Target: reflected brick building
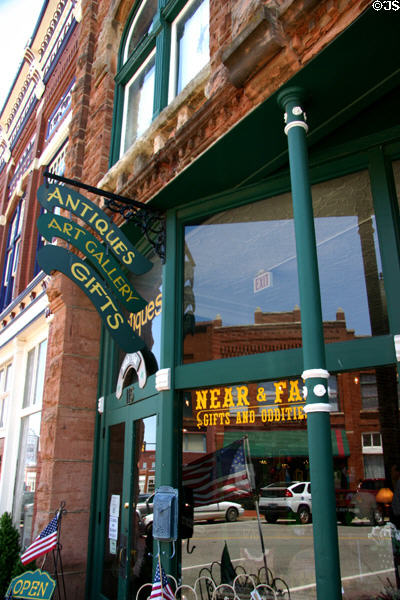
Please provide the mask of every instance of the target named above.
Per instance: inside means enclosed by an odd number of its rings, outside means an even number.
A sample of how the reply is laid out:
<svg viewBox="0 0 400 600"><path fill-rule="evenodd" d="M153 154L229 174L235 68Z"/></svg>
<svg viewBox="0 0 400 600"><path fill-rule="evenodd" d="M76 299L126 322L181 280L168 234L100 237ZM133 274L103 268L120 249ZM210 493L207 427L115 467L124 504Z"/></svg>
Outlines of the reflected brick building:
<svg viewBox="0 0 400 600"><path fill-rule="evenodd" d="M284 378L270 382L248 385L247 404L242 403L240 408L224 408L230 415L229 424L218 416L216 425L209 416L208 421L197 417L199 407L195 392L187 393L186 398L191 402L192 419L185 410L184 426L188 432L202 432L206 437L207 451L213 451L243 434L248 434L259 487L276 480L308 478L306 430L306 416L302 411L305 400L299 401L299 393L302 397L303 383L299 375L288 379ZM379 395L375 370L344 373L331 377L329 391L331 407L332 444L334 455L335 487L355 487L360 479L373 476L385 477L382 441L382 413L379 409ZM300 309L296 306L292 312L264 313L259 307L254 311L254 325L224 326L219 315L212 321L196 323L192 331L185 336L184 349L186 363L298 348L302 346ZM357 339L353 331L347 328L345 315L342 309L338 309L335 321L324 321L324 333L326 344ZM208 401L208 415L223 413L223 389L218 393L219 407L213 409ZM262 385L267 399L262 402L256 400ZM277 445L277 434L284 436L285 443ZM249 412L253 415L240 418L240 413ZM241 384L231 386L234 392ZM299 414L293 412L295 407L299 407ZM281 409L281 415L272 412ZM277 470L276 465L286 465Z"/></svg>

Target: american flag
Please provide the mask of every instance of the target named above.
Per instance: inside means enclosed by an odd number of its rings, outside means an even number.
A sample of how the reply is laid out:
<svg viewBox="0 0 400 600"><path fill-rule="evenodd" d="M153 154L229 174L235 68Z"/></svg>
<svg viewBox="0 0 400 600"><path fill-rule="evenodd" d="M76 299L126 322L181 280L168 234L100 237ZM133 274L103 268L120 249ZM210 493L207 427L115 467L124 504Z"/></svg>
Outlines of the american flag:
<svg viewBox="0 0 400 600"><path fill-rule="evenodd" d="M228 499L235 500L251 495L252 491L244 446L245 440L241 439L217 451L206 455L184 466L182 473L183 485L193 489L193 500L194 506L200 506Z"/></svg>
<svg viewBox="0 0 400 600"><path fill-rule="evenodd" d="M56 547L57 543L58 523L58 513L28 548L24 552L21 556L21 561L24 565L34 560L47 553Z"/></svg>
<svg viewBox="0 0 400 600"><path fill-rule="evenodd" d="M163 598L166 600L175 600L175 597L166 575L162 567L158 561L156 569L152 588L150 598L150 600L155 600ZM161 570L161 579L160 576L160 568Z"/></svg>

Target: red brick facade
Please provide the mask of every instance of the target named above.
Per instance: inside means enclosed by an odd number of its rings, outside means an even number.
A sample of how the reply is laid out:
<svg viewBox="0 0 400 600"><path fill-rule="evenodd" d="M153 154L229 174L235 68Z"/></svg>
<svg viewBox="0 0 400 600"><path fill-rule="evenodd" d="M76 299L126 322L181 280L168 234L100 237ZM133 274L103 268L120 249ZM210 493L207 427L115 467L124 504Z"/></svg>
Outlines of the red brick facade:
<svg viewBox="0 0 400 600"><path fill-rule="evenodd" d="M210 0L210 64L183 99L165 108L139 144L109 168L116 73L121 36L133 5L132 0L82 0L82 16L47 84L43 99L32 115L12 151L14 167L35 132L34 158L39 160L44 149L47 121L74 77L65 176L144 202L149 201L187 167L305 66L335 39L371 5L370 0L284 0ZM55 274L48 288L49 305L53 318L50 328L41 428L41 463L34 528L36 534L62 500L66 501L68 534L63 539L63 559L69 596L84 597L87 557L100 352L100 319L86 296L64 276ZM279 330L274 332L275 315L255 312L255 327L246 327L246 341L241 327L224 327L219 319L199 325L195 338L186 337L184 352L187 362L195 362L198 354L214 359L301 347L300 314L297 310L279 315ZM332 415L332 426L349 430L350 466L356 479L361 477L361 432L379 430L378 415L361 411L361 395L354 382L355 373L339 376L339 395L343 402L343 411ZM24 221L24 242L21 249L14 299L25 290L33 276L37 243L36 221L41 209L35 198L37 188L42 182L43 165L32 170L23 182L27 200ZM7 187L13 175L13 167L10 161L0 173L0 214L7 216L7 224L20 196L14 196L10 207ZM330 341L352 340L353 334L346 329L343 313L338 312L337 320L326 324ZM0 239L0 273L3 269L7 238L4 227ZM213 449L217 444L211 429L207 434L207 449ZM4 318L8 324L13 317L8 314ZM261 43L263 52L255 52Z"/></svg>

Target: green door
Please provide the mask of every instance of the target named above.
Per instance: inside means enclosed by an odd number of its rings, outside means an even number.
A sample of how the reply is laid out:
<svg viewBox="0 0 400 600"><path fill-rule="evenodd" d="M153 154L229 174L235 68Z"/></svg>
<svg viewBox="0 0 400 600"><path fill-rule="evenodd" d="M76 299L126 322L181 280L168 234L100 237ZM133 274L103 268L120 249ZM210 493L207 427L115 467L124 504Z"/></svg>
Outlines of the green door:
<svg viewBox="0 0 400 600"><path fill-rule="evenodd" d="M157 416L156 412L157 395L147 397L145 401L132 402L136 386L131 386L119 400L112 393L104 399L103 427L100 448L101 461L98 487L94 552L93 587L96 591L95 596L109 600L122 600L128 598L134 598L140 586L151 581L152 573L152 539L146 533L146 522L140 517L150 511L145 502L145 496L153 491L155 476Z"/></svg>

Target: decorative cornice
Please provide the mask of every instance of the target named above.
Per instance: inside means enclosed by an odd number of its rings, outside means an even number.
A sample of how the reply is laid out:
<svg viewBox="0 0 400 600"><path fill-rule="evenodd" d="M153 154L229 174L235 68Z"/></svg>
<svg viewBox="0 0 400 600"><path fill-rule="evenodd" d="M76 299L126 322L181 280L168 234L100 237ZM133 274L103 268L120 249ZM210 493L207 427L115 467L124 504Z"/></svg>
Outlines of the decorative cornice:
<svg viewBox="0 0 400 600"><path fill-rule="evenodd" d="M108 190L114 190L123 195L133 195L142 201L146 201L155 195L164 186L183 170L218 139L227 133L236 123L235 116L238 104L243 106L247 100L242 91L231 87L231 93L227 94L225 88L194 110L192 118L180 129L175 129L175 135L169 137L164 145L157 154L145 157L146 161L139 171L132 169L133 161L130 154L135 148L136 144L110 170L101 181L98 186ZM122 173L127 175L125 186L118 189L118 182L123 180ZM158 126L152 136L163 132L163 127L158 121ZM137 144L152 143L144 137L139 140ZM177 120L178 109L174 116L175 121L171 117L171 129ZM157 119L161 119L164 114L163 110ZM249 103L248 110L253 106ZM171 105L166 110L170 111Z"/></svg>
<svg viewBox="0 0 400 600"><path fill-rule="evenodd" d="M55 11L51 20L50 21L50 25L47 30L39 50L40 60L41 62L43 59L43 57L50 43L52 37L56 29L68 0L60 0Z"/></svg>
<svg viewBox="0 0 400 600"><path fill-rule="evenodd" d="M239 32L231 44L222 51L222 61L228 71L228 79L238 88L245 84L247 79L264 66L284 47L285 41L281 31L281 26L272 10L262 4L256 12L247 26Z"/></svg>
<svg viewBox="0 0 400 600"><path fill-rule="evenodd" d="M41 271L19 295L6 307L0 315L0 321L6 321L7 325L7 320L12 311L15 311L16 307L20 305L22 301L26 304L24 310L28 307L30 303L40 296L41 292L41 284L42 280L46 277L46 274Z"/></svg>
<svg viewBox="0 0 400 600"><path fill-rule="evenodd" d="M8 133L8 142L10 146L19 133L20 126L31 109L34 102L41 99L45 91L45 87L44 78L53 63L59 49L60 45L70 30L73 23L78 21L80 10L80 0L60 0L55 11L50 19L45 17L42 19L42 23L50 22L38 53L35 53L34 49L30 47L26 47L24 53L24 60L29 66L27 74L16 99L9 113L5 122L5 131L0 136L0 142L2 137L7 140L4 135ZM60 31L59 25L65 8L70 3L70 9L63 24L62 35L57 35L57 39L54 42L54 49L51 45L53 36L56 31ZM50 55L46 52L50 46L53 52ZM18 88L14 87L15 93Z"/></svg>
<svg viewBox="0 0 400 600"><path fill-rule="evenodd" d="M80 23L82 19L82 9L81 0L72 0L72 1L74 5L73 11L73 15L75 19L78 23Z"/></svg>
<svg viewBox="0 0 400 600"><path fill-rule="evenodd" d="M6 132L8 133L10 130L14 120L23 101L27 93L31 83L31 76L29 72L25 80L20 92L18 95L17 99L12 108L8 118L6 122Z"/></svg>

